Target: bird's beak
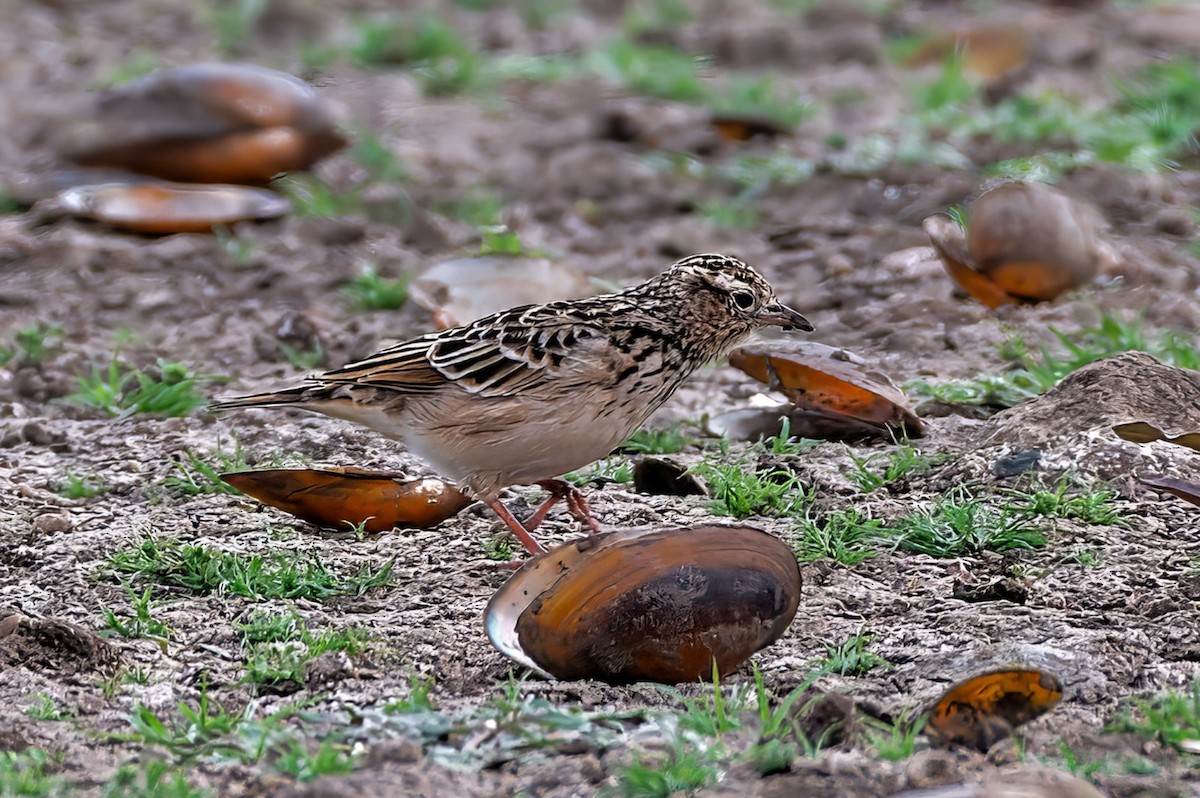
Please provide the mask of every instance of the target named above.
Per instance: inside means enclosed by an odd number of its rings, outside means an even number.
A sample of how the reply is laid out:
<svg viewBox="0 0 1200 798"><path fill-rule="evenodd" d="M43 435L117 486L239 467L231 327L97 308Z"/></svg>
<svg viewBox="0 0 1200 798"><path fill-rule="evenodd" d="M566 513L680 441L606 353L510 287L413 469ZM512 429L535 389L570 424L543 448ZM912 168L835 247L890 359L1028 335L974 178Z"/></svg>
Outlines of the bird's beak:
<svg viewBox="0 0 1200 798"><path fill-rule="evenodd" d="M780 303L772 303L762 307L757 315L758 321L764 325L781 327L784 331L796 330L810 332L814 330L812 324L800 313Z"/></svg>

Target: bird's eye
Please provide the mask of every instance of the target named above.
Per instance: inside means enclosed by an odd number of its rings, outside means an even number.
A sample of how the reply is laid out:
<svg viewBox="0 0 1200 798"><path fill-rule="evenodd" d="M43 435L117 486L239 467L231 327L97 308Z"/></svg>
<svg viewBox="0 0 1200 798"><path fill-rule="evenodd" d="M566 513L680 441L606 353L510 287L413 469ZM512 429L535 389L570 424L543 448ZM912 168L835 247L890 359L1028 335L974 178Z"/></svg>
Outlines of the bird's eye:
<svg viewBox="0 0 1200 798"><path fill-rule="evenodd" d="M733 291L732 298L737 307L744 310L750 309L755 303L755 297L752 293L745 291Z"/></svg>

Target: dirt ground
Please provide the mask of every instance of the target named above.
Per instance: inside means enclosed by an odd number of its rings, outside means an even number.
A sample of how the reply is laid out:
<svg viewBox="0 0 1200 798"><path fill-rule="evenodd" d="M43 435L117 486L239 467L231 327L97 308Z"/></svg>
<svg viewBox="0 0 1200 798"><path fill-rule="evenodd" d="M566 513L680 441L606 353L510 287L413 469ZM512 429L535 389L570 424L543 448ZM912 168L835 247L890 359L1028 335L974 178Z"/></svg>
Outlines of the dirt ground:
<svg viewBox="0 0 1200 798"><path fill-rule="evenodd" d="M702 110L663 100L625 95L594 79L510 83L481 95L429 99L405 70L334 65L304 75L396 155L409 175L400 185L373 185L361 214L281 220L237 229L244 257L213 236L134 237L84 222L13 212L0 218L0 343L37 321L63 327L63 346L37 365L0 367L0 618L17 612L51 625L0 648L0 751L39 747L64 754L55 770L92 794L121 766L164 755L119 739L139 703L167 717L206 688L225 707L260 717L303 703L303 734L357 746L356 770L303 783L260 764L188 763L193 783L221 795L589 795L616 787L620 765L670 738L659 722L625 722L540 747L522 747L482 721L468 733L424 736L382 709L431 677L433 703L444 717L464 718L502 698L512 665L488 643L481 617L488 599L510 575L485 557L499 522L479 505L432 530L355 535L320 530L240 495L181 495L160 487L186 459L240 446L249 465L286 461L427 473L417 460L369 431L315 416L284 412L113 419L63 400L92 365L120 357L141 367L166 357L229 379L205 389L212 395L277 387L303 375L279 343L320 347L332 367L434 326L429 312L411 302L397 311L356 312L340 290L368 264L386 275L411 274L478 248L476 228L442 211L480 186L503 198L502 220L526 243L606 284L628 284L656 274L683 253L735 253L761 271L817 328L811 339L854 350L897 381L967 377L1008 368L996 347L1016 331L1043 342L1050 324L1069 333L1095 323L1101 312L1144 313L1148 327L1200 330L1200 260L1184 245L1194 238L1200 179L1190 170L1144 174L1097 166L1067 175L1060 187L1102 211L1114 257L1098 284L1048 304L992 312L955 292L920 229L923 217L968 202L988 184L978 169L892 163L857 174L824 169L797 185L775 186L757 200L758 224L722 227L697 211L701 179L655 166L648 141L700 150L708 164L778 148L820 160L834 132L852 139L888 132L904 112L905 82L935 73L897 74L886 47L901 32L946 29L978 19L1024 20L1038 32L1016 90L1103 91L1109 75L1200 48L1197 14L1110 3L895 3L872 15L831 3L805 14L747 0L727 0L662 35L681 47L716 53L717 68L774 70L814 105L791 139L708 146ZM1200 518L1190 506L1132 483L1138 467L1200 468L1200 458L1158 443L1144 451L1101 433L1109 422L1170 417L1175 429L1200 430L1200 400L1164 410L1159 390L1134 379L1127 390L1046 396L1040 415L1019 407L998 417L929 416L921 450L951 455L935 470L864 497L846 476L851 459L887 446L825 444L783 463L816 489L818 509L858 506L890 520L958 485L1012 484L993 474L996 461L1034 447L1045 451L1038 476L1052 484L1061 472L1112 482L1127 526L1058 522L1041 551L944 559L886 552L852 567L806 563L800 612L783 638L754 657L773 696L785 696L829 646L869 629L872 650L893 664L859 677L828 675L818 685L891 715L922 707L957 677L1000 662L1032 662L1056 671L1066 687L1061 706L988 754L921 748L913 759L890 763L851 741L769 777L736 763L700 795L885 795L1063 765L1062 742L1083 761L1149 759L1153 773L1097 768L1091 781L1109 796L1200 796L1198 761L1166 746L1103 730L1130 698L1186 686L1200 671ZM220 58L211 23L197 5L171 0L12 2L0 2L0 173L16 174L44 161L60 109L142 51L166 66ZM394 561L391 586L324 601L262 602L156 586L154 614L171 626L170 642L99 636L104 606L129 615L130 600L108 559L151 535L236 553L309 552L341 575ZM371 639L361 656L326 655L310 665L306 684L269 692L245 683L238 625L260 606L295 610L312 629L362 627ZM579 52L621 31L622 5L601 0L566 9L543 30L528 30L516 8L447 12L472 40L501 53ZM338 30L350 11L383 10L389 3L299 3L267 34L252 30L233 57L298 72L296 41ZM716 521L707 498L646 496L609 481L587 488L593 510L612 527ZM680 707L679 698L652 685L620 687L526 679L521 696L571 708L618 713ZM651 423L660 426L745 406L763 387L725 364L698 372ZM1022 601L956 599L957 587L1011 578L1020 581ZM333 187L361 180L361 167L344 151L316 170ZM632 143L600 135L616 112L641 121L652 134ZM964 150L977 165L1021 153L1023 146L978 140ZM566 542L581 533L566 513L554 512L541 531L543 543ZM93 498L66 500L59 489L71 476L95 478L109 489ZM26 711L40 693L75 712L69 720L39 719ZM791 520L754 517L747 522L789 539ZM538 501L538 492L517 486L506 497L516 511ZM105 690L113 675L137 670L146 678ZM745 668L726 683L749 682Z"/></svg>

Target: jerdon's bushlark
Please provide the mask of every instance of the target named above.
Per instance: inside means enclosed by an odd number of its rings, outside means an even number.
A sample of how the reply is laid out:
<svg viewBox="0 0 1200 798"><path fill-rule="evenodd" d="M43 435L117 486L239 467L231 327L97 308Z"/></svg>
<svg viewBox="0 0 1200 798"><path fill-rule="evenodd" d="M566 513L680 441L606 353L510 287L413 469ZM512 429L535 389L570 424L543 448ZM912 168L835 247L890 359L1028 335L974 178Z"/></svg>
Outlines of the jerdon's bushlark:
<svg viewBox="0 0 1200 798"><path fill-rule="evenodd" d="M688 256L651 280L618 292L582 299L515 308L392 346L364 360L308 378L303 384L278 391L230 398L214 403L214 409L293 406L358 423L403 443L441 475L494 510L531 553L543 551L530 534L557 500L565 498L572 515L598 530L581 493L558 477L603 457L628 438L697 367L724 356L761 326L812 331L807 319L779 302L769 283L739 260L718 254ZM539 484L552 494L523 525L498 499L501 489L514 484Z"/></svg>

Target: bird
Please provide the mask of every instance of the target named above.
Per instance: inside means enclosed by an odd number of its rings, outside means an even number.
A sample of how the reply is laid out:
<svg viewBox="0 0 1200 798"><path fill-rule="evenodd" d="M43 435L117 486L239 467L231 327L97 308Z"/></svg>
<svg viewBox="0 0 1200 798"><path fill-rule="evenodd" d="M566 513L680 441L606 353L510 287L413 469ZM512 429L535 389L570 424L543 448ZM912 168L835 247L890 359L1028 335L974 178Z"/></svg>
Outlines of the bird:
<svg viewBox="0 0 1200 798"><path fill-rule="evenodd" d="M739 259L721 254L698 254L683 258L650 280L615 292L585 298L516 307L390 346L364 359L321 373L282 390L221 398L211 406L218 411L246 408L294 407L359 424L405 444L408 450L468 495L489 507L532 555L544 552L531 533L556 503L565 500L568 511L593 532L601 530L580 490L560 477L604 457L632 435L698 367L722 358L760 327L812 332L813 327L803 315L780 302L769 282ZM498 498L505 487L536 483L551 494L523 523Z"/></svg>

